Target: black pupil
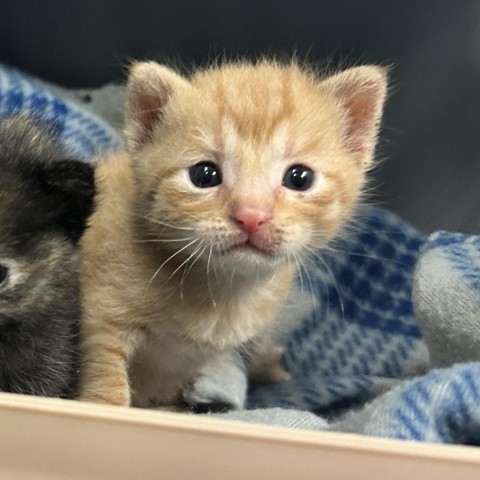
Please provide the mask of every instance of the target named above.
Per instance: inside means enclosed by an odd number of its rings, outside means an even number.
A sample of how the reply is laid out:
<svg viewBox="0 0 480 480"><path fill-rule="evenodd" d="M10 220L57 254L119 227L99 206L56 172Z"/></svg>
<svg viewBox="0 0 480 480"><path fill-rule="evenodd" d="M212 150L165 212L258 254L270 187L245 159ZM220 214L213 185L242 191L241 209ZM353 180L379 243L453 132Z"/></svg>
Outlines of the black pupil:
<svg viewBox="0 0 480 480"><path fill-rule="evenodd" d="M7 276L8 271L7 267L0 265L0 284L2 284L6 278Z"/></svg>
<svg viewBox="0 0 480 480"><path fill-rule="evenodd" d="M296 165L298 166L293 166L288 169L285 175L282 184L288 188L296 190L303 191L307 190L312 184L314 176L313 171L307 167Z"/></svg>
<svg viewBox="0 0 480 480"><path fill-rule="evenodd" d="M189 172L190 178L192 182L196 187L203 188L209 188L217 186L222 182L221 177L219 169L213 162L201 162L189 168Z"/></svg>

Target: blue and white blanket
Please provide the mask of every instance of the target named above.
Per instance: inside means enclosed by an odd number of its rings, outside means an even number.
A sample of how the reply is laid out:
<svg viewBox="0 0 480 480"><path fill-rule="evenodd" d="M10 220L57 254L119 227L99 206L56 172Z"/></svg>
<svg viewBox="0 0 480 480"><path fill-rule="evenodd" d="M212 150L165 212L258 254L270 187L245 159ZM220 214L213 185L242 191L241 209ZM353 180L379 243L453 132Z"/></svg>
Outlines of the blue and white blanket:
<svg viewBox="0 0 480 480"><path fill-rule="evenodd" d="M351 232L314 258L315 268L303 273L300 283L315 294L317 307L289 334L284 360L286 369L292 373L291 381L259 387L248 395L246 410L222 414L226 418L304 428L338 430L407 439L480 445L480 362L480 326L480 237L438 232L428 239L392 213L376 208L368 208L361 212ZM0 114L32 113L53 125L66 147L87 160L100 152L117 148L121 145L120 135L109 123L92 113L92 104L86 109L72 100L72 92L56 87L51 88L10 68L0 65ZM112 103L118 104L120 90L108 91Z"/></svg>
<svg viewBox="0 0 480 480"><path fill-rule="evenodd" d="M70 100L75 98L68 90L56 88L49 89L40 81L33 79L10 67L0 64L0 115L13 115L21 113L26 113L34 115L42 122L52 127L67 150L80 158L89 159L103 151L119 148L122 142L116 130L106 122Z"/></svg>

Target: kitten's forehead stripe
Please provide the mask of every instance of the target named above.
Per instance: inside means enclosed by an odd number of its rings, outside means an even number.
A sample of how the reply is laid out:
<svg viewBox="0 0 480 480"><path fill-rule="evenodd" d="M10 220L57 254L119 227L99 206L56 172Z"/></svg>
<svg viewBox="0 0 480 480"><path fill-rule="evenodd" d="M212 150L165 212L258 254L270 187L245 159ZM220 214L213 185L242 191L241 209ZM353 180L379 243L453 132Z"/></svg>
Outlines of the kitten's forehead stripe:
<svg viewBox="0 0 480 480"><path fill-rule="evenodd" d="M280 65L273 63L261 63L255 66L240 63L226 66L220 69L209 69L196 73L192 79L193 92L187 105L200 100L198 111L203 125L206 130L210 129L215 139L215 146L227 151L229 142L247 142L254 146L273 145L275 156L307 157L321 149L328 155L336 155L341 147L341 125L343 118L337 102L328 91L320 87L321 83L314 73L302 70L296 65ZM232 128L224 129L224 122L231 123ZM283 135L281 146L276 140Z"/></svg>
<svg viewBox="0 0 480 480"><path fill-rule="evenodd" d="M240 136L262 142L270 139L279 126L294 114L295 103L293 97L295 77L295 69L275 69L271 66L265 65L257 71L246 66L239 66L216 72L210 71L199 75L193 79L193 85L199 89L207 92L207 94L216 105L220 118L231 120Z"/></svg>

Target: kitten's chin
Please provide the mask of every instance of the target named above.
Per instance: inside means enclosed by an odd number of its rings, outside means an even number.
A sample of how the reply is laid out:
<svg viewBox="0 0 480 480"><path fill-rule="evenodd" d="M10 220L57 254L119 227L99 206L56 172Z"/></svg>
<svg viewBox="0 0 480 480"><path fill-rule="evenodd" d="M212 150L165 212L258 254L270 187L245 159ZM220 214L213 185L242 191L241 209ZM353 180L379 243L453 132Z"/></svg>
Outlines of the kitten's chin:
<svg viewBox="0 0 480 480"><path fill-rule="evenodd" d="M282 261L275 251L268 249L262 249L248 242L231 247L225 251L218 257L219 263L228 269L234 269L238 273L243 272L248 273L252 271L264 270L267 271L277 268Z"/></svg>

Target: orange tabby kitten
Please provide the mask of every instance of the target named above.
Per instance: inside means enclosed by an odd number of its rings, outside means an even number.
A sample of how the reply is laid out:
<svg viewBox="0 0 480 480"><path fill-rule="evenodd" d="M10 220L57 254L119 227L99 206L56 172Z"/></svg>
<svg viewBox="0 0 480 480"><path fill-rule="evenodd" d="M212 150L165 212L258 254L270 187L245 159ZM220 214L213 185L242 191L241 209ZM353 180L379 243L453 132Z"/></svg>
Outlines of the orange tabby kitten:
<svg viewBox="0 0 480 480"><path fill-rule="evenodd" d="M98 192L97 207L83 241L85 259L83 275L84 297L82 399L119 405L154 406L180 403L182 392L206 364L215 362L232 349L251 348L253 370L266 377L281 378L283 371L268 359L276 354L268 333L292 285L297 262L332 239L351 216L363 187L364 175L371 162L386 91L386 71L374 66L356 67L323 79L295 64L285 65L263 60L255 65L240 62L198 71L189 80L154 62L134 63L130 73L127 92L125 132L127 151L100 165L97 172Z"/></svg>

